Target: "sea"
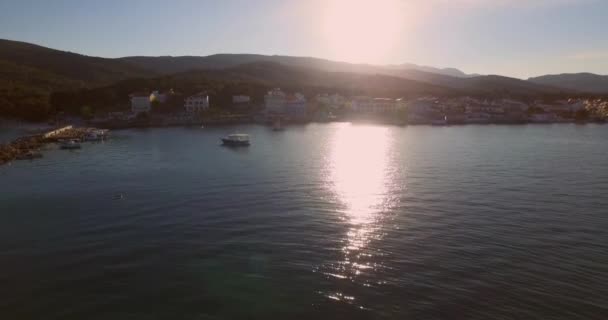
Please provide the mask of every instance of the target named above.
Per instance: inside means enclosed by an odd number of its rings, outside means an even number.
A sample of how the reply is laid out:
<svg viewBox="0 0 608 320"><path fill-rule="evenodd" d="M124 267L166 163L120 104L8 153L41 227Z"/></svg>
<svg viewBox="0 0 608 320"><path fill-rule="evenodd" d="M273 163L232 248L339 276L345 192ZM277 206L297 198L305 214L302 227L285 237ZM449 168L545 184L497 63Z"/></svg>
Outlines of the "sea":
<svg viewBox="0 0 608 320"><path fill-rule="evenodd" d="M328 123L291 126L279 132L260 125L222 127L162 128L112 131L109 141L83 144L82 150L67 151L50 144L43 148L44 159L18 161L0 167L0 319L505 319L608 319L608 125L589 124L426 126L391 126L368 124ZM238 148L222 147L219 138L231 133L249 133L252 146ZM16 135L5 130L4 137Z"/></svg>

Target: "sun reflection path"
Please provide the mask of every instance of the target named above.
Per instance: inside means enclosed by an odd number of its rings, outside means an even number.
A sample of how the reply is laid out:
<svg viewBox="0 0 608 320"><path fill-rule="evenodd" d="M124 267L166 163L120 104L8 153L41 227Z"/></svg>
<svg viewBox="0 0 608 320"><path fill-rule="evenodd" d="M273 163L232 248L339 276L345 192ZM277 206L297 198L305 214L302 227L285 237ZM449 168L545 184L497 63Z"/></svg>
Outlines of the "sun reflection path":
<svg viewBox="0 0 608 320"><path fill-rule="evenodd" d="M341 249L344 255L343 260L337 265L333 266L327 275L340 279L349 279L353 280L362 273L369 273L382 266L375 253L369 249L370 241L381 239L380 227L384 214L394 201L390 196L391 176L390 159L392 144L392 140L390 128L378 126L359 126L344 124L337 128L332 141L328 165L329 173L327 177L327 184L343 208L344 220L350 226L344 240L344 244Z"/></svg>

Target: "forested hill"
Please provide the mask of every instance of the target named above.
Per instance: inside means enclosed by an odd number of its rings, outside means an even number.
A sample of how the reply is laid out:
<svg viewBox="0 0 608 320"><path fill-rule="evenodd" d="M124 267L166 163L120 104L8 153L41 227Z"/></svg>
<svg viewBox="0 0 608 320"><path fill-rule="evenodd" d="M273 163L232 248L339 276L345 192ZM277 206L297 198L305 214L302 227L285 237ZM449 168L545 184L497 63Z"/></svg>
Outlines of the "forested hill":
<svg viewBox="0 0 608 320"><path fill-rule="evenodd" d="M315 90L326 92L330 91L377 96L400 96L413 97L423 95L475 95L520 97L534 97L548 95L567 95L576 91L571 89L554 87L547 84L499 76L478 76L465 74L458 70L423 67L407 64L396 66L378 66L340 62L314 58L241 54L234 55L228 54L203 57L132 57L111 59L83 55L22 42L0 39L0 116L16 117L30 119L43 119L62 107L63 99L55 99L51 104L51 96L57 97L58 92L78 93L78 99L66 99L74 103L99 104L128 103L127 96L129 91L173 88L182 92L201 89L216 89L237 84L245 91L248 85L255 91L273 86L289 87L314 94ZM59 97L72 97L76 94L64 94Z"/></svg>

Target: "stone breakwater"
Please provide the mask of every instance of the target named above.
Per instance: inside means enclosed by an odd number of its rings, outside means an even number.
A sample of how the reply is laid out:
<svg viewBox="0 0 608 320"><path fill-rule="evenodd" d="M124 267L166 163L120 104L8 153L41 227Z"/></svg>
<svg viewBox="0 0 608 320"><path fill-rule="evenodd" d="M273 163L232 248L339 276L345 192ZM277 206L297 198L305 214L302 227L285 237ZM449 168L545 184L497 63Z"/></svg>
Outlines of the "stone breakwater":
<svg viewBox="0 0 608 320"><path fill-rule="evenodd" d="M8 163L21 158L27 157L28 154L39 151L42 146L48 143L57 142L63 140L78 140L83 141L90 134L103 132L104 136L107 132L107 130L101 130L94 128L75 128L71 126L67 126L41 134L27 136L18 138L11 142L4 144L0 144L0 165Z"/></svg>

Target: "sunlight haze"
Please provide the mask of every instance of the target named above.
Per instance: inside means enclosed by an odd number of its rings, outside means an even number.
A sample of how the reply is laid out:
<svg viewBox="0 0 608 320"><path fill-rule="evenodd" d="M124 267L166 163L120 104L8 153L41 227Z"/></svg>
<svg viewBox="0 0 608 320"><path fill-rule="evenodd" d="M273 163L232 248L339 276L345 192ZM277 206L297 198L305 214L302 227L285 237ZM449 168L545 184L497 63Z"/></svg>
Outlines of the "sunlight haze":
<svg viewBox="0 0 608 320"><path fill-rule="evenodd" d="M499 74L523 78L551 73L580 72L608 73L608 42L606 37L608 2L599 0L535 0L531 1L481 0L410 0L382 0L378 1L356 0L321 0L201 1L185 0L168 3L157 0L147 1L84 1L60 0L51 2L5 1L0 2L0 38L18 40L95 56L112 57L139 55L208 55L218 53L250 53L309 56L356 63L389 64L412 63L437 67L455 67L468 73Z"/></svg>

